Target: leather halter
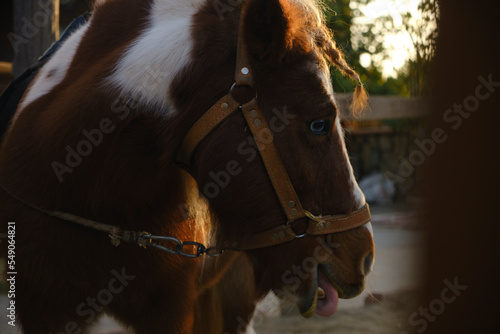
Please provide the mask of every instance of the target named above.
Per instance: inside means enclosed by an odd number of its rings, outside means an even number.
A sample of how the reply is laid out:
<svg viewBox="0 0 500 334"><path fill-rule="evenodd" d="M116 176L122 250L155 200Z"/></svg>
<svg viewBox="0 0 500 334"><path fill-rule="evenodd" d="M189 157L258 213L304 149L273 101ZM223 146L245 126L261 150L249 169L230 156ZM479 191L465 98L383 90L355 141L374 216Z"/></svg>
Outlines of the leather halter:
<svg viewBox="0 0 500 334"><path fill-rule="evenodd" d="M240 251L264 248L280 244L309 235L324 235L353 229L367 224L371 219L368 203L358 210L345 215L316 216L309 212L304 210L291 182L287 172L278 154L273 141L269 142L262 134L271 133L264 114L260 109L256 98L245 104L238 103L229 92L210 108L191 128L182 142L177 155L176 162L183 167L190 167L193 153L201 141L216 127L237 110L241 110L256 142L269 177L280 202L287 220L286 224L248 236L242 241L225 241L215 247L206 247L198 242L188 241L183 242L172 236L156 236L144 231L132 231L124 230L116 226L106 224L64 212L48 210L29 203L13 193L0 184L0 189L19 202L32 209L55 218L97 230L108 234L114 246L118 246L121 242L135 243L144 248L156 248L169 253L194 258L204 255L213 256L220 255L223 250L233 250ZM245 7L244 3L240 20L235 81L235 86L246 86L253 87L253 76L243 38L243 30ZM293 231L291 223L302 218L308 218L308 225L304 234L298 235ZM170 248L157 243L160 241L166 241L174 244L174 248Z"/></svg>
<svg viewBox="0 0 500 334"><path fill-rule="evenodd" d="M230 92L212 106L192 127L188 132L181 145L176 158L178 164L183 167L189 167L195 150L203 139L227 118L237 111L241 111L254 138L271 182L287 219L286 224L246 237L243 241L225 241L219 247L223 249L248 250L263 248L281 244L308 235L322 235L345 231L362 226L370 222L371 218L368 204L357 210L346 215L315 216L303 208L281 159L278 154L273 140L269 141L267 134L272 133L255 97L248 103L242 104L235 100ZM244 20L246 8L244 2L241 14L239 28L235 77L235 83L232 87L247 86L253 88L253 72L251 68L244 40ZM293 231L291 222L308 217L308 225L304 234L298 235Z"/></svg>

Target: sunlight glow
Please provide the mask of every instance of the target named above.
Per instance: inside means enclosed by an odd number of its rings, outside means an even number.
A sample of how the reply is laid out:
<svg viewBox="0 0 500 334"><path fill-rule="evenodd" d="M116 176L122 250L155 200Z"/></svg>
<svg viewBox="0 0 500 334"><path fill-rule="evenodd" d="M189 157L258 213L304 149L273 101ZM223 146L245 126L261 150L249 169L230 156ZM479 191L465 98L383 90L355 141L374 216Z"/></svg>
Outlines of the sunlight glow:
<svg viewBox="0 0 500 334"><path fill-rule="evenodd" d="M353 21L354 24L363 24L374 23L376 19L385 16L391 16L393 20L394 26L400 32L382 35L381 37L384 47L388 50L386 59L382 59L376 55L371 55L366 53L361 55L360 63L364 66L368 66L373 63L381 65L384 77L397 76L397 71L403 67L406 61L414 56L415 51L410 37L404 29L402 17L403 13L410 12L413 18L419 20L421 17L418 7L420 0L376 0L366 5L359 5L356 1L351 1L351 8L358 9L362 12L363 16L355 17ZM372 30L376 34L385 27L376 27Z"/></svg>

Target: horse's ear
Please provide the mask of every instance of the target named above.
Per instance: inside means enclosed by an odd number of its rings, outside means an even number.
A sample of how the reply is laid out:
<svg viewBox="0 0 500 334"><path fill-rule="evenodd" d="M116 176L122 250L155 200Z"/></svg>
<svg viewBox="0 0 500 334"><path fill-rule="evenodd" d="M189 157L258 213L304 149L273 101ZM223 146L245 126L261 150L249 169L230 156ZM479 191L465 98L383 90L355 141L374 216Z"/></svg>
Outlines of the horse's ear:
<svg viewBox="0 0 500 334"><path fill-rule="evenodd" d="M286 17L282 6L279 0L246 0L249 1L245 16L245 36L248 52L260 61L268 62L272 64L279 64L285 55L287 43L287 39L288 21Z"/></svg>

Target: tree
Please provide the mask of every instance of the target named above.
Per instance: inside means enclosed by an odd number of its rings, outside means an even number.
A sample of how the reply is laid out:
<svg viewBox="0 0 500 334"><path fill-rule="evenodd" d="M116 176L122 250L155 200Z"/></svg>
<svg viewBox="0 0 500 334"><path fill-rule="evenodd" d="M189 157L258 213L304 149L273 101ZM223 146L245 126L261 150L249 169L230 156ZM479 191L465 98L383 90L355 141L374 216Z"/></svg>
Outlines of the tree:
<svg viewBox="0 0 500 334"><path fill-rule="evenodd" d="M390 8L399 15L402 21L400 26L396 26L394 18L390 16L381 16L373 21L354 25L352 28L353 32L353 45L361 54L365 53L370 55L373 60L372 64L377 67L385 60L392 51L384 46L382 36L390 35L405 34L410 37L413 48L411 56L404 67L400 70L395 79L401 84L405 95L418 96L428 95L432 89L432 83L429 79L431 75L431 65L434 55L439 23L439 8L437 0L420 0L418 7L419 14L415 15L410 12L401 12L395 1ZM369 4L375 0L352 0L351 4L357 4L353 7Z"/></svg>
<svg viewBox="0 0 500 334"><path fill-rule="evenodd" d="M439 23L439 8L436 0L421 0L418 8L421 14L421 19L417 20L412 17L410 13L403 14L403 23L406 31L409 35L412 41L413 46L415 50L415 58L408 61L407 70L410 83L410 91L412 96L422 96L430 94L433 87L431 79L430 81L432 66L432 60L435 54Z"/></svg>
<svg viewBox="0 0 500 334"><path fill-rule="evenodd" d="M327 25L334 33L334 38L338 46L344 53L348 62L359 74L368 92L374 95L408 95L408 91L405 79L403 73L398 74L397 78L384 78L381 71L380 65L381 61L377 62L373 62L366 68L360 64L360 56L365 53L383 59L388 56L384 52L383 35L391 32L390 27L383 23L391 20L390 16L379 18L375 21L359 25L353 25L353 16L360 17L362 14L358 6L368 4L371 0L329 0L326 3L329 8L326 12L326 19ZM357 84L342 75L337 69L332 70L332 80L335 92L352 92ZM353 32L357 36L353 40Z"/></svg>

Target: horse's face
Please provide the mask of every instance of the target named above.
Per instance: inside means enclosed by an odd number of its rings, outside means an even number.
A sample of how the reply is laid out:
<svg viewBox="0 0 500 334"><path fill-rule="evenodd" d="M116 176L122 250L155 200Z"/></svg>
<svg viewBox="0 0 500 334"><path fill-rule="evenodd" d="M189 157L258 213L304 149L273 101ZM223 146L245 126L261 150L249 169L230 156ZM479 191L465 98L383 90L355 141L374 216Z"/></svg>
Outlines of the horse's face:
<svg viewBox="0 0 500 334"><path fill-rule="evenodd" d="M315 12L285 2L256 0L251 2L247 11L244 37L249 51L254 80L254 88L259 106L265 115L274 137L274 142L304 208L316 215L348 214L364 205L364 198L355 181L346 151L337 107L334 100L328 67L325 57L325 36ZM356 296L363 290L365 278L372 266L374 248L371 231L364 227L325 236L307 236L279 245L246 252L253 261L256 284L261 293L272 288L279 295L293 298L303 315L310 316L316 310L318 314L328 315L335 311L337 296L348 298ZM217 236L219 241L244 239L254 234L286 223L286 219L263 163L242 115L237 111L204 139L194 154L194 175L198 182L200 191L207 199L219 223ZM203 65L193 65L191 77L212 77L214 81L198 88L198 92L210 92L230 87L234 69L236 41L234 36L225 42L233 47L224 46L220 36L228 33L208 28L215 23L201 16L199 26L194 28L204 41L198 46ZM237 20L227 16L222 29L237 31ZM293 222L293 229L299 234L304 231L306 220ZM254 94L244 87L233 93L242 99ZM218 70L216 74L206 74L206 67L212 61ZM220 53L203 52L203 47L221 47ZM323 289L327 296L316 301L318 286ZM215 15L209 9L201 15Z"/></svg>

